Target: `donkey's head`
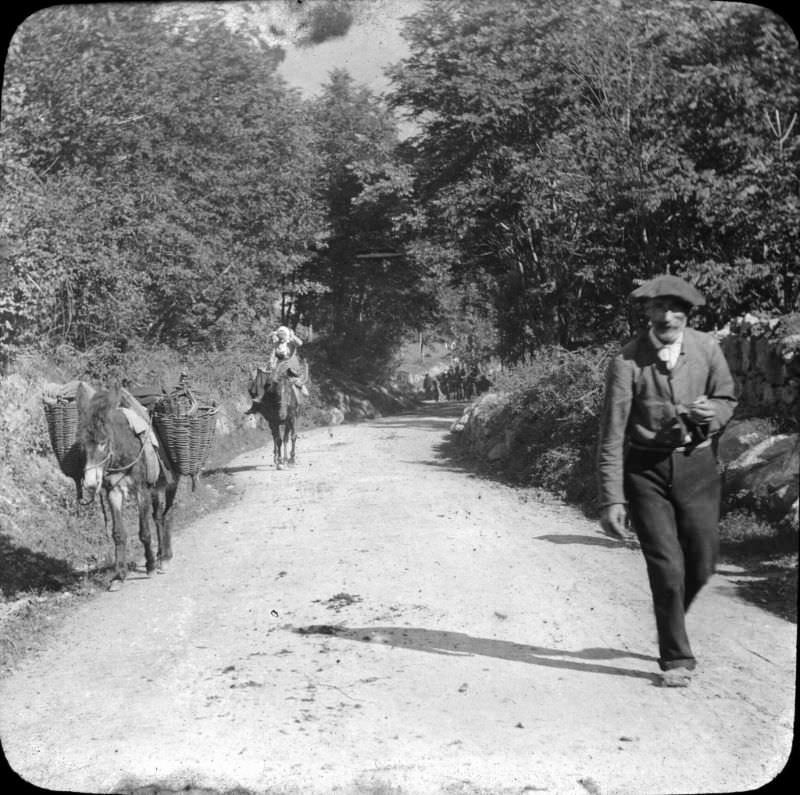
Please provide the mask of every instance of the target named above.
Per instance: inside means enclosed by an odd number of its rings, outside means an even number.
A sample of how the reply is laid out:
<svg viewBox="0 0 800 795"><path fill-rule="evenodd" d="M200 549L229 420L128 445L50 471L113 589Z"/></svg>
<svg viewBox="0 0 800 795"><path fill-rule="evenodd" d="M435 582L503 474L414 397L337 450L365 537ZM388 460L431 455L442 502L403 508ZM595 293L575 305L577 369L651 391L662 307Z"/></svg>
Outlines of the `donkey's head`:
<svg viewBox="0 0 800 795"><path fill-rule="evenodd" d="M85 460L83 479L84 488L90 501L102 484L104 472L113 455L110 413L118 406L119 394L115 392L97 392L90 398L81 384L76 397L79 412L78 439L84 452Z"/></svg>

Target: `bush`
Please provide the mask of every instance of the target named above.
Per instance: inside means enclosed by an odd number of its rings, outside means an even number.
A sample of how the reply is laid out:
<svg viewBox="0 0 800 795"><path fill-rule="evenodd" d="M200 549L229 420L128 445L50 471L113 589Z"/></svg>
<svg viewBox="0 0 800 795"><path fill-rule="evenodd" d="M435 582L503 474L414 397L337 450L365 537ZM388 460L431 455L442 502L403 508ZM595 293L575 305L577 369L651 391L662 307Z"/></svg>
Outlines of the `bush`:
<svg viewBox="0 0 800 795"><path fill-rule="evenodd" d="M596 510L596 476L595 455L599 417L602 403L606 366L616 346L609 345L569 351L556 347L543 349L529 362L501 372L495 380L495 389L510 395L496 420L510 430L508 455L503 464L504 471L513 481L545 489L581 506L590 513Z"/></svg>

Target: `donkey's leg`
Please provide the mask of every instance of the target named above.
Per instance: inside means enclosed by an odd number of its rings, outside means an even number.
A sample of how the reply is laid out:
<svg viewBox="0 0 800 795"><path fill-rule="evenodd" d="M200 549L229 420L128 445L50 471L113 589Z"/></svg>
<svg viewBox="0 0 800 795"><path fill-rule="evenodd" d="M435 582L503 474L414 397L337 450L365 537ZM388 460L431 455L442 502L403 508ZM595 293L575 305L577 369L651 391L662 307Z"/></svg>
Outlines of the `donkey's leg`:
<svg viewBox="0 0 800 795"><path fill-rule="evenodd" d="M153 514L156 526L158 541L158 571L165 572L172 557L171 542L171 510L177 489L177 483L157 487L152 493Z"/></svg>
<svg viewBox="0 0 800 795"><path fill-rule="evenodd" d="M150 524L150 516L152 495L150 490L140 486L137 496L137 500L139 519L139 538L144 547L145 552L146 570L148 576L152 574L156 567L156 561L153 549Z"/></svg>
<svg viewBox="0 0 800 795"><path fill-rule="evenodd" d="M178 480L176 477L174 481L167 484L165 489L163 518L162 529L162 565L168 561L171 561L173 555L171 545L171 536L172 516L173 506L176 498L178 486Z"/></svg>
<svg viewBox="0 0 800 795"><path fill-rule="evenodd" d="M280 423L271 420L270 424L270 428L273 438L273 460L277 469L282 469L282 459L281 455L282 451L282 446L280 428Z"/></svg>
<svg viewBox="0 0 800 795"><path fill-rule="evenodd" d="M121 587L127 574L127 556L126 551L127 540L123 522L123 506L124 496L120 488L112 488L107 493L107 498L111 507L112 519L112 536L115 548L115 564L113 577L108 590L115 591Z"/></svg>
<svg viewBox="0 0 800 795"><path fill-rule="evenodd" d="M293 418L291 421L287 421L286 426L284 443L285 449L289 451L288 460L289 465L295 465L295 451L297 435L294 420Z"/></svg>

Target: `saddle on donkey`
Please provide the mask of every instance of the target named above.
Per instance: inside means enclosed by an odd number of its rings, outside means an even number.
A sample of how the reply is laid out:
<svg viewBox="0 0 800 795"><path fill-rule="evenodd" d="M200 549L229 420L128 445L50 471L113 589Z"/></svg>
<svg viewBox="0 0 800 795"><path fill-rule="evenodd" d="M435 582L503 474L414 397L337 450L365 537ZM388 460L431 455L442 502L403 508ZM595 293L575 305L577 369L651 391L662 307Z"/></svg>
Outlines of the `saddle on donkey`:
<svg viewBox="0 0 800 795"><path fill-rule="evenodd" d="M149 410L130 392L123 387L120 391L120 409L126 418L131 429L138 438L142 446L142 454L145 461L148 485L155 486L161 471L165 474L167 481L171 482L173 478L165 452L153 425Z"/></svg>
<svg viewBox="0 0 800 795"><path fill-rule="evenodd" d="M248 393L253 402L250 408L244 413L249 414L258 413L259 405L265 400L265 393L273 384L286 380L292 388L298 404L302 404L304 397L310 395L307 388L308 374L308 368L303 366L297 357L293 356L289 359L278 361L274 367L256 365L255 371L251 376L248 388Z"/></svg>
<svg viewBox="0 0 800 795"><path fill-rule="evenodd" d="M256 366L256 371L251 377L248 391L253 403L246 414L258 413L258 405L264 401L266 388L285 379L292 387L298 405L302 403L303 397L310 395L307 388L308 374L308 366L301 363L296 351L303 343L288 327L282 326L269 337L272 344L269 361L263 366Z"/></svg>

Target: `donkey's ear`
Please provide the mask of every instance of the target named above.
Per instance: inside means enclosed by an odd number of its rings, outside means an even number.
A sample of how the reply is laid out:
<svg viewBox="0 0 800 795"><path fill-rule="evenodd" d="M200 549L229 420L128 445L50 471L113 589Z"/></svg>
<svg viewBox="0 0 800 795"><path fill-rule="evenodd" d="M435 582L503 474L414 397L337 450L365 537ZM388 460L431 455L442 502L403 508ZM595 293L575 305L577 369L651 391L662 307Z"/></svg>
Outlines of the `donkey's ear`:
<svg viewBox="0 0 800 795"><path fill-rule="evenodd" d="M116 408L120 406L120 404L122 393L122 389L118 381L111 385L107 391L109 404L111 407Z"/></svg>
<svg viewBox="0 0 800 795"><path fill-rule="evenodd" d="M78 385L76 392L76 403L79 415L83 415L87 412L92 395L92 391L90 387L82 381Z"/></svg>

